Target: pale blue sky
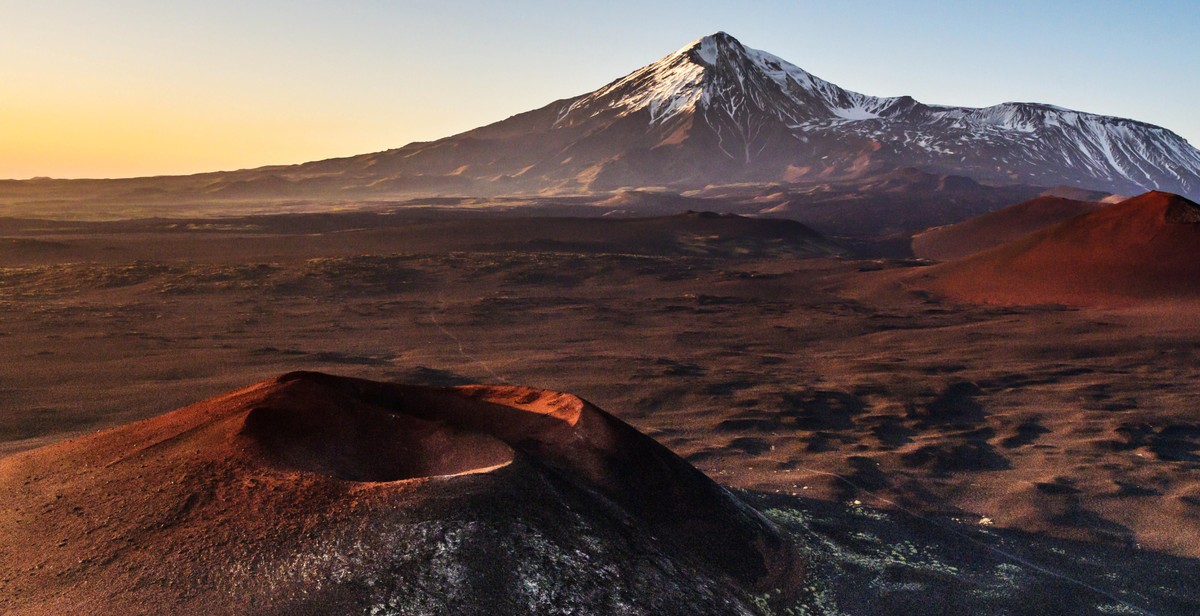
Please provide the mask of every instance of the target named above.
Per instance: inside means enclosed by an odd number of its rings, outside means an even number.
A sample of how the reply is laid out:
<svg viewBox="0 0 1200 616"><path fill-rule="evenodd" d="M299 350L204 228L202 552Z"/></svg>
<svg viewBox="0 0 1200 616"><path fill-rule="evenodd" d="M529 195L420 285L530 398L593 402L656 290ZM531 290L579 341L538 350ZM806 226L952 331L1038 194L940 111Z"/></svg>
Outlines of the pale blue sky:
<svg viewBox="0 0 1200 616"><path fill-rule="evenodd" d="M1200 145L1200 1L1019 1L977 3L928 1L788 2L598 2L405 0L204 2L43 0L39 2L0 1L0 177L136 175L193 172L295 162L375 151L445 136L596 88L717 29L727 31L749 46L767 50L844 87L875 95L910 95L929 103L982 106L1008 101L1037 101L1160 124Z"/></svg>

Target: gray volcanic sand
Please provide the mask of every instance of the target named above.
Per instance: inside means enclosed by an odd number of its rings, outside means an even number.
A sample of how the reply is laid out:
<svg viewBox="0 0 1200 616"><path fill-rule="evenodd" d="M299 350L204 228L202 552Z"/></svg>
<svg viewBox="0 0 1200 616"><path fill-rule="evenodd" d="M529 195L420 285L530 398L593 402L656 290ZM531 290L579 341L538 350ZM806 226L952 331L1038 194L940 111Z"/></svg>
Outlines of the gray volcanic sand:
<svg viewBox="0 0 1200 616"><path fill-rule="evenodd" d="M1107 551L1091 577L1120 586L1125 558L1157 554L1186 571L1200 556L1200 328L1191 306L1167 304L1123 310L979 307L950 304L899 283L912 267L722 246L719 250L694 249L699 235L640 251L548 245L554 228L501 243L470 239L487 221L326 229L303 217L284 218L254 227L198 221L188 227L19 224L11 222L0 250L0 358L0 453L9 453L157 414L288 370L318 370L379 380L434 384L511 383L574 393L627 420L724 484L766 495L875 507L976 533L993 528Z"/></svg>

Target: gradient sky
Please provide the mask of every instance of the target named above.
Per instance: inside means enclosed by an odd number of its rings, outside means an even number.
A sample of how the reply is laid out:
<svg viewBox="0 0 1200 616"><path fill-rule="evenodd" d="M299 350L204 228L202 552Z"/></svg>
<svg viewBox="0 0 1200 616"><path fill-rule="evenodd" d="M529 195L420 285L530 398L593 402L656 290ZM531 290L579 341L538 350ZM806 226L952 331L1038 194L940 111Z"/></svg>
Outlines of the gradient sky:
<svg viewBox="0 0 1200 616"><path fill-rule="evenodd" d="M279 1L0 0L0 177L112 177L186 173L298 162L377 151L452 134L597 88L706 34L726 30L748 46L769 51L843 87L874 95L911 95L924 102L977 107L1009 101L1035 101L1160 124L1200 146L1200 0L1011 0L1007 2L859 1L664 2L611 0L606 2L405 0Z"/></svg>

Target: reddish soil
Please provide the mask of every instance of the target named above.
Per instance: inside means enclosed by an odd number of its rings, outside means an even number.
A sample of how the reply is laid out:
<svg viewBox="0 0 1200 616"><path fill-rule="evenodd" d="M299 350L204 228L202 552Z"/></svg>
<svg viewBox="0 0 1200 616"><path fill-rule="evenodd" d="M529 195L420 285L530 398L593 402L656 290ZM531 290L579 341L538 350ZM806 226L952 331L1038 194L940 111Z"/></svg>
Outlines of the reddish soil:
<svg viewBox="0 0 1200 616"><path fill-rule="evenodd" d="M795 589L802 575L796 554L774 525L653 440L575 396L514 386L415 387L295 372L141 422L0 459L0 495L5 505L0 521L0 578L5 582L0 607L6 613L233 611L271 605L273 610L352 611L378 598L345 586L301 600L304 570L286 565L332 540L329 533L351 528L351 536L381 554L344 575L354 577L398 562L387 543L387 525L415 523L395 516L408 514L443 521L476 514L484 521L519 519L523 511L493 500L491 493L543 502L529 513L547 527L529 531L572 535L573 516L598 519L590 525L604 530L613 517L658 539L640 538L645 559L675 558L679 567L755 589ZM477 569L518 565L504 562L479 563L461 554L455 565ZM434 561L437 554L411 549L398 563ZM502 601L515 590L485 588L490 600ZM274 573L264 573L259 558L271 562ZM600 541L629 542L628 537L600 537ZM389 515L370 514L379 508L396 512Z"/></svg>
<svg viewBox="0 0 1200 616"><path fill-rule="evenodd" d="M1033 604L1050 613L1194 614L1200 540L1200 427L1197 422L1200 334L1194 303L1142 299L1128 308L1001 307L955 302L904 285L948 266L813 257L806 235L766 232L774 222L694 215L619 224L597 219L420 219L360 213L98 223L1 220L0 354L13 369L0 374L0 455L31 461L23 451L154 416L256 380L295 370L321 370L383 381L448 386L476 383L525 383L592 399L734 491L792 536L809 569L801 596L810 612L890 614L1026 613ZM325 439L368 443L379 459L366 464L358 450L312 455L315 440L238 437L255 448L250 478L225 455L192 443L210 433L202 429L147 449L168 462L135 459L106 469L46 455L15 472L19 498L0 497L4 552L15 564L0 575L1 611L40 607L49 612L239 611L260 613L381 609L422 613L609 613L628 603L633 613L737 613L707 590L732 588L649 531L648 518L600 491L608 475L567 472L489 432L422 424L416 414L385 435L403 441L410 431L466 457L441 461L432 446L400 457L380 438L346 429ZM31 594L43 582L94 603ZM108 537L133 545L111 562L99 547ZM157 588L162 601L143 608L129 589ZM521 580L537 582L532 604L516 601ZM75 491L114 469L121 472L101 488ZM724 532L698 535L692 543L711 543ZM266 411L263 426L279 426L279 416ZM392 605L398 596L433 600ZM248 602L274 596L271 607Z"/></svg>
<svg viewBox="0 0 1200 616"><path fill-rule="evenodd" d="M1200 266L1195 258L1200 246L1200 206L1174 194L1151 192L1070 220L963 260L930 268L921 285L948 297L973 302L1009 304L1128 305L1147 299L1186 299L1200 297Z"/></svg>
<svg viewBox="0 0 1200 616"><path fill-rule="evenodd" d="M1100 209L1103 205L1097 202L1075 200L1051 196L1043 196L952 225L934 228L914 236L912 242L913 253L916 257L942 261L954 260L998 246L1059 223Z"/></svg>

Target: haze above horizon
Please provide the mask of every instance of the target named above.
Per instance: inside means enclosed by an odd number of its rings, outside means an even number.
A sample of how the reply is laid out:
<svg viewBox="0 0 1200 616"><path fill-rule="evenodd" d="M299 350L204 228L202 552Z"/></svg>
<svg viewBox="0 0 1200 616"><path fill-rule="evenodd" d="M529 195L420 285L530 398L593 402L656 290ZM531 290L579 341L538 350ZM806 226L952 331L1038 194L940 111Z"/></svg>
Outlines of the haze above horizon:
<svg viewBox="0 0 1200 616"><path fill-rule="evenodd" d="M598 88L704 35L725 30L750 47L766 50L844 88L879 96L910 95L925 103L981 107L1008 101L1038 102L1160 124L1200 146L1200 118L1194 113L1200 82L1192 78L1200 64L1200 4L1157 0L1131 5L1114 0L1060 2L1052 7L1026 0L983 6L927 1L900 3L866 0L847 7L813 2L761 2L751 7L718 2L637 3L626 1L564 5L543 0L519 0L501 5L472 1L352 2L173 2L52 0L38 4L0 0L0 19L6 26L0 51L10 61L0 65L0 178L53 177L121 177L191 173L301 162L366 153L444 137Z"/></svg>

